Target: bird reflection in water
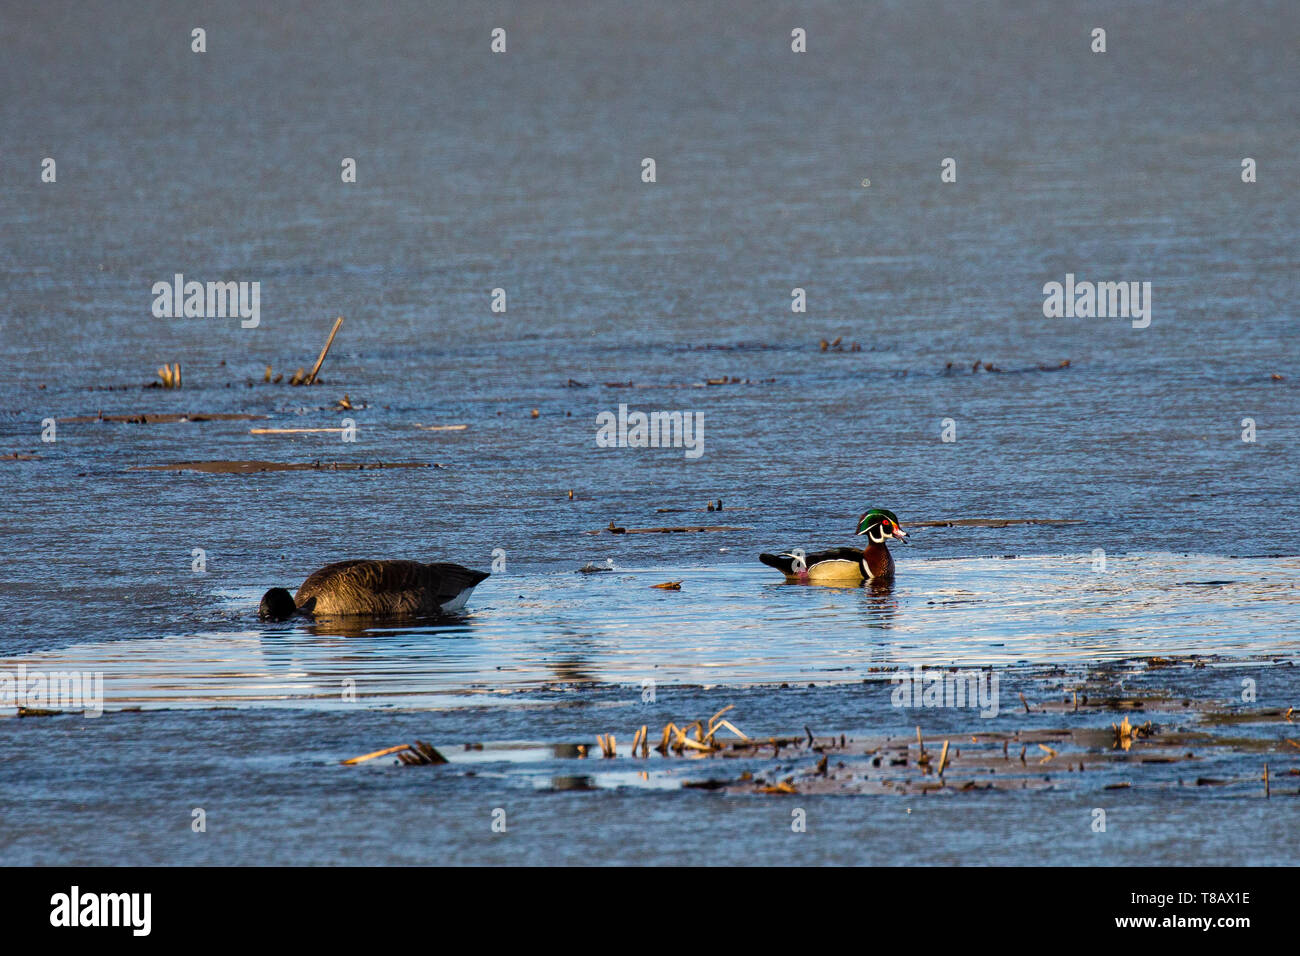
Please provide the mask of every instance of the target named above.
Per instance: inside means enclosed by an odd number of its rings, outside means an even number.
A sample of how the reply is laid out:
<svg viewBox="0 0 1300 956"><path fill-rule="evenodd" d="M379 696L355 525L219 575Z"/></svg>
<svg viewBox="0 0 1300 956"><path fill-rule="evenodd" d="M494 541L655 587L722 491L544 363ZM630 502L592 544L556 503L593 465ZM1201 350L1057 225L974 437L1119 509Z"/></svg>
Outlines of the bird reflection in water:
<svg viewBox="0 0 1300 956"><path fill-rule="evenodd" d="M416 633L428 633L435 636L468 636L473 621L469 616L445 615L436 617L393 620L379 620L363 617L345 617L318 619L302 628L305 632L315 636L355 638L365 637L379 639L410 636Z"/></svg>
<svg viewBox="0 0 1300 956"><path fill-rule="evenodd" d="M867 612L869 626L878 627L889 627L899 608L899 602L894 593L894 585L892 581L869 581L862 584L859 590L863 592L865 597L864 606Z"/></svg>
<svg viewBox="0 0 1300 956"><path fill-rule="evenodd" d="M820 594L835 593L834 599L828 596L825 604L826 610L834 610L842 605L838 595L855 595L861 600L861 609L865 612L867 627L888 628L900 605L894 591L895 586L892 579L878 580L865 580L856 585L828 584L806 581L789 581L764 585L771 588L803 588L812 589Z"/></svg>

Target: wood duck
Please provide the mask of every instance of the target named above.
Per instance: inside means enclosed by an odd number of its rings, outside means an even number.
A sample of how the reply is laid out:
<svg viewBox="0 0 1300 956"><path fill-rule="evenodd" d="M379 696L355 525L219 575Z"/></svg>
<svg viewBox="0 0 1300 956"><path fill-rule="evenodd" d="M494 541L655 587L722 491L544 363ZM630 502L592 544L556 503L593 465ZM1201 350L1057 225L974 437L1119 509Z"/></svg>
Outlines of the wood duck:
<svg viewBox="0 0 1300 956"><path fill-rule="evenodd" d="M292 596L285 588L271 588L260 601L259 616L264 619L281 621L296 616L312 618L352 617L395 618L433 616L461 611L472 590L490 574L449 563L424 563L407 560L350 560L331 564L311 574Z"/></svg>
<svg viewBox="0 0 1300 956"><path fill-rule="evenodd" d="M895 568L893 559L885 543L891 537L905 542L909 539L891 510L872 508L858 518L857 535L867 535L869 544L863 551L846 547L811 553L797 549L776 555L765 553L759 555L761 562L782 571L789 581L824 583L859 583L863 581L886 581L893 578Z"/></svg>

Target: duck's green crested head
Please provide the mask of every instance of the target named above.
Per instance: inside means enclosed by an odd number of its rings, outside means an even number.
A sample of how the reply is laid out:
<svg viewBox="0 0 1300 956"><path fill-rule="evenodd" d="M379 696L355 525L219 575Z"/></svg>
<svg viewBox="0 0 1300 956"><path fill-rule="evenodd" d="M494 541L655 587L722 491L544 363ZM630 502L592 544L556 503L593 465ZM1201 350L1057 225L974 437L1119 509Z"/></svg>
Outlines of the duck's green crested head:
<svg viewBox="0 0 1300 956"><path fill-rule="evenodd" d="M907 534L903 531L895 514L887 509L872 508L860 516L857 527L856 535L867 535L872 543L883 544L887 538L892 537L903 541L907 541Z"/></svg>

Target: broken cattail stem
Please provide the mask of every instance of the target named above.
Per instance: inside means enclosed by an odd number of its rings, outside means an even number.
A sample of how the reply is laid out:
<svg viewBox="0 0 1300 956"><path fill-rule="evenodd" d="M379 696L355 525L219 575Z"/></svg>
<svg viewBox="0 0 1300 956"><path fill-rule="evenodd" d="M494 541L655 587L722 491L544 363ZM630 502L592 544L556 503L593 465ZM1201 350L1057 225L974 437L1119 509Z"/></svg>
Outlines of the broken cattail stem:
<svg viewBox="0 0 1300 956"><path fill-rule="evenodd" d="M373 759L402 751L411 750L411 744L402 744L341 761L342 765L355 765Z"/></svg>
<svg viewBox="0 0 1300 956"><path fill-rule="evenodd" d="M343 321L343 317L338 317L335 322L326 342L311 372L305 379L304 384L309 385L314 384L315 380L338 331Z"/></svg>
<svg viewBox="0 0 1300 956"><path fill-rule="evenodd" d="M750 739L733 724L729 720L722 719L710 734L715 733L722 728L726 728L743 741Z"/></svg>
<svg viewBox="0 0 1300 956"><path fill-rule="evenodd" d="M670 722L664 727L661 743L656 749L661 753L666 755L668 751L672 732L676 729L674 723Z"/></svg>
<svg viewBox="0 0 1300 956"><path fill-rule="evenodd" d="M732 705L728 705L719 711L710 718L708 722L708 726L711 731L722 716L734 708L734 704Z"/></svg>
<svg viewBox="0 0 1300 956"><path fill-rule="evenodd" d="M943 746L938 770L938 774L941 778L946 766L950 740L945 740Z"/></svg>
<svg viewBox="0 0 1300 956"><path fill-rule="evenodd" d="M418 763L437 764L448 763L447 759L431 745L418 739L411 745L411 753L416 755ZM404 754L399 759L404 759L408 755Z"/></svg>
<svg viewBox="0 0 1300 956"><path fill-rule="evenodd" d="M679 746L683 740L687 739L687 735L693 730L697 733L697 740L702 739L702 722L696 721L678 730L678 742Z"/></svg>

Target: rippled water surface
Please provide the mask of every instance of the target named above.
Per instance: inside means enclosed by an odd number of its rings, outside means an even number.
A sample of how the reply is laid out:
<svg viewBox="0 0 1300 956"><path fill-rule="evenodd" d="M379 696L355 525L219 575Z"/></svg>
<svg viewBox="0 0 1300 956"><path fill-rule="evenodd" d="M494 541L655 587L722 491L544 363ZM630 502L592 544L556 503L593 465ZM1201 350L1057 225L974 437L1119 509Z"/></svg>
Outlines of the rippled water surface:
<svg viewBox="0 0 1300 956"><path fill-rule="evenodd" d="M601 726L554 717L552 694L594 711L655 681L711 711L750 694L748 718L779 734L818 718L846 729L908 731L896 713L766 694L781 683L850 686L911 663L1081 668L1132 657L1206 655L1237 663L1295 658L1298 610L1300 165L1294 3L1100 3L1083 20L1054 3L696 4L508 3L488 20L474 4L226 4L205 12L208 53L190 53L191 14L173 5L51 2L0 9L0 648L0 667L103 672L106 707L148 710L80 724L102 749L96 771L44 760L77 740L71 717L0 722L22 760L0 761L0 797L33 816L0 836L21 860L50 860L41 837L75 803L110 861L148 806L162 814L177 799L154 755L174 746L208 789L258 803L247 838L198 846L151 842L135 860L253 861L272 834L287 835L311 863L330 860L301 830L320 802L281 762L305 745L307 774L342 807L384 776L333 776L340 757L411 736L569 747ZM355 629L258 623L258 595L350 557L405 557L501 568L477 590L462 621ZM892 591L789 586L754 560L760 551L847 545L857 514L875 504L918 526ZM261 321L154 318L152 285L174 277L261 282ZM1152 321L1044 318L1042 286L1065 278L1152 283ZM703 422L703 452L596 447L597 415L620 407L690 412ZM459 829L493 791L480 777L456 791L441 838L466 860L498 860ZM533 842L508 859L547 862L568 854L564 815L537 804ZM784 854L698 803L654 812L732 833L737 852ZM1008 818L983 806L942 822L959 845L976 817L988 852L1031 853L995 835ZM799 849L802 862L854 861L849 818ZM314 388L263 381L311 364L336 316L345 321ZM1167 845L1259 844L1265 817ZM222 474L173 465L241 460L326 468ZM1082 851L1044 814L1034 837L1074 860ZM145 388L172 361L184 365L183 389ZM617 527L712 526L719 530L614 535ZM1093 20L1107 24L1111 52L1088 52ZM394 806L424 798L406 781L384 791ZM384 840L365 859L417 863ZM497 18L509 28L509 53L487 52ZM788 51L793 25L808 29L808 53ZM615 860L617 848L594 843L581 860ZM1137 854L1169 842L1154 821ZM1294 681L1278 679L1274 704L1293 704ZM339 181L342 158L357 159L357 183ZM43 157L57 159L57 183L39 181ZM957 183L939 181L943 158L957 159ZM1245 156L1258 161L1258 182L1240 180ZM658 182L641 182L643 158L657 160ZM362 803L333 826L369 816ZM471 724L485 704L497 724Z"/></svg>
<svg viewBox="0 0 1300 956"><path fill-rule="evenodd" d="M690 569L679 592L654 590L671 569L497 576L476 589L473 613L453 622L390 624L341 623L261 625L125 641L89 642L0 662L0 667L52 671L75 669L105 673L105 706L286 705L345 708L367 705L440 708L492 702L529 704L528 689L560 683L746 685L801 681L855 682L882 669L1080 663L1148 656L1295 654L1300 637L1300 559L1225 559L1200 555L1145 554L1110 560L1105 572L1093 571L1091 560L1058 558L903 560L895 587L829 587L786 584L768 568L731 565ZM224 593L212 597L249 619L258 594Z"/></svg>

